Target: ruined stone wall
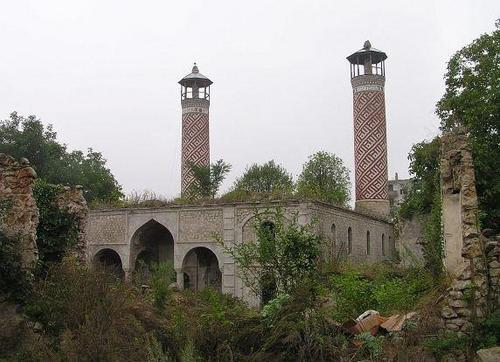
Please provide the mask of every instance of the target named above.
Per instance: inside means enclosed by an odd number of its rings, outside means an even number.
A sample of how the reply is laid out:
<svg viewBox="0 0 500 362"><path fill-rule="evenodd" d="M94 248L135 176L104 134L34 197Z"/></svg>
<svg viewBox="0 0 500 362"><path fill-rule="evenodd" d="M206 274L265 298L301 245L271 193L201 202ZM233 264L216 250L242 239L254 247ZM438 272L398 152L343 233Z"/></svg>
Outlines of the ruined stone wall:
<svg viewBox="0 0 500 362"><path fill-rule="evenodd" d="M78 231L78 235L77 242L73 250L77 258L82 261L86 261L86 256L85 254L87 249L85 243L86 242L85 233L88 217L89 210L85 199L83 195L83 191L81 186L78 185L73 187L65 186L62 189L56 200L58 207L65 212L74 217Z"/></svg>
<svg viewBox="0 0 500 362"><path fill-rule="evenodd" d="M498 287L491 284L494 280L490 278L490 271L497 273L496 269L489 269L484 244L484 239L480 234L478 227L478 203L475 185L475 177L471 151L465 131L460 128L442 136L441 179L443 206L442 220L444 232L445 266L454 278L445 298L442 314L445 329L462 333L469 331L475 322L482 319L489 312L491 291Z"/></svg>
<svg viewBox="0 0 500 362"><path fill-rule="evenodd" d="M36 239L36 231L39 221L39 213L32 192L33 184L37 176L27 159L22 159L18 162L13 158L0 152L0 228L7 237L18 240L22 266L25 268L29 268L33 267L38 258Z"/></svg>
<svg viewBox="0 0 500 362"><path fill-rule="evenodd" d="M423 222L416 214L410 219L401 221L397 227L398 239L397 248L398 246L399 257L403 265L408 266L424 263L423 242Z"/></svg>

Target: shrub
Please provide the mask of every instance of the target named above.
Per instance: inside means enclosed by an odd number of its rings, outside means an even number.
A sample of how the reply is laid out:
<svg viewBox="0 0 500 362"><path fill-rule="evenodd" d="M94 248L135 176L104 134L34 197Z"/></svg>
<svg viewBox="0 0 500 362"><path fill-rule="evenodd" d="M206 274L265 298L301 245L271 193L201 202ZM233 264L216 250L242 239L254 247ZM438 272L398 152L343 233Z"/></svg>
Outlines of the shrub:
<svg viewBox="0 0 500 362"><path fill-rule="evenodd" d="M47 268L48 263L60 261L67 250L76 244L78 235L78 229L75 217L65 212L58 207L57 202L57 197L61 191L61 186L49 184L40 179L36 181L33 190L33 195L40 213L39 224L37 228L37 243L39 255L39 261L43 269Z"/></svg>
<svg viewBox="0 0 500 362"><path fill-rule="evenodd" d="M24 310L33 321L40 323L43 337L48 339L50 348L64 360L146 360L151 341L149 333L159 329L160 324L155 317L154 312L135 295L133 291L110 275L90 272L70 259L65 259L62 263L49 266L46 279L37 281L34 285L32 296Z"/></svg>
<svg viewBox="0 0 500 362"><path fill-rule="evenodd" d="M23 302L30 290L30 275L22 268L20 255L18 251L18 241L8 238L0 231L0 294L5 294L12 300L16 302Z"/></svg>

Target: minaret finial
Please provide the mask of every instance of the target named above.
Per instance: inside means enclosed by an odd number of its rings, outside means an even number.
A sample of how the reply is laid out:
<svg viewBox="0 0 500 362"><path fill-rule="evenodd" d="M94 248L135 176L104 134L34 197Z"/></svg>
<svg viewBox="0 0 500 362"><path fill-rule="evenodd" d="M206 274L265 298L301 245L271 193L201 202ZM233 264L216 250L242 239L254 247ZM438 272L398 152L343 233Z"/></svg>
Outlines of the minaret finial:
<svg viewBox="0 0 500 362"><path fill-rule="evenodd" d="M365 49L367 50L371 48L371 44L369 40L367 40L364 42L363 49Z"/></svg>
<svg viewBox="0 0 500 362"><path fill-rule="evenodd" d="M197 66L196 62L194 62L194 65L192 69L192 73L199 73L199 70Z"/></svg>

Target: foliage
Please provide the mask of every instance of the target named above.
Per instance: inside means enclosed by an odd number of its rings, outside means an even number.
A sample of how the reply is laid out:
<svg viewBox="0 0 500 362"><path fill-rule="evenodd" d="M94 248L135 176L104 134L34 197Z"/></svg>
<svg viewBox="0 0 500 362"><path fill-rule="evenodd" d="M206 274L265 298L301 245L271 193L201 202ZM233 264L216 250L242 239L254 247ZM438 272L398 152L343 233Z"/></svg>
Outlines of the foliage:
<svg viewBox="0 0 500 362"><path fill-rule="evenodd" d="M426 270L417 267L404 269L384 264L371 265L369 271L366 267L346 264L342 269L331 277L331 287L330 297L334 306L331 311L333 318L340 321L355 318L368 309L373 309L385 314L410 311L416 308L418 303L434 286L433 278Z"/></svg>
<svg viewBox="0 0 500 362"><path fill-rule="evenodd" d="M409 193L403 202L399 211L399 216L409 220L413 217L417 217L421 219L423 223L425 244L423 242L423 248L425 264L429 271L437 278L441 277L443 273L443 264L442 260L444 255L442 230L441 221L441 200L440 175L441 141L439 137L435 137L433 140L421 142L413 146L411 151L408 157L410 161L410 172L413 176L413 185Z"/></svg>
<svg viewBox="0 0 500 362"><path fill-rule="evenodd" d="M155 320L153 312L127 287L109 274L89 272L74 260L66 259L61 263L52 265L49 269L46 278L37 281L34 286L32 295L25 309L28 316L34 321L40 324L43 338L47 339L49 348L63 360L134 360L146 360L151 340L150 335L154 328L159 328L159 323Z"/></svg>
<svg viewBox="0 0 500 362"><path fill-rule="evenodd" d="M51 262L60 261L67 250L76 244L78 233L77 223L74 217L60 209L57 204L57 197L61 191L61 186L53 185L39 179L35 183L33 189L33 193L40 215L37 230L37 242L39 257L39 261L45 268L47 263Z"/></svg>
<svg viewBox="0 0 500 362"><path fill-rule="evenodd" d="M412 185L400 209L400 215L409 220L414 215L421 215L430 214L434 204L436 194L440 194L440 174L441 142L440 137L436 137L430 141L423 141L414 145L413 146L408 156L410 163L409 170L412 177Z"/></svg>
<svg viewBox="0 0 500 362"><path fill-rule="evenodd" d="M30 275L22 268L20 255L18 249L18 241L10 238L7 238L4 233L0 231L0 295L7 295L12 300L16 302L23 302L30 290Z"/></svg>
<svg viewBox="0 0 500 362"><path fill-rule="evenodd" d="M500 28L490 34L484 34L454 54L449 62L445 76L446 88L445 93L437 105L437 113L441 120L441 126L443 130L449 130L458 125L464 126L468 130L473 153L478 195L483 218L484 227L500 228L500 209L497 204L500 197L500 159L498 155L500 151L500 68L499 64L500 52Z"/></svg>
<svg viewBox="0 0 500 362"><path fill-rule="evenodd" d="M305 278L317 272L317 263L320 253L323 240L313 232L314 223L299 225L297 214L292 215L290 220L286 219L282 209L278 208L274 210L261 213L255 212L252 226L256 235L256 241L246 240L242 243L231 246L224 245L223 240L218 240L225 251L233 257L240 270L243 281L255 294L260 295L266 287L272 286L277 294L284 293L291 293L296 285ZM261 284L265 281L265 285Z"/></svg>
<svg viewBox="0 0 500 362"><path fill-rule="evenodd" d="M178 355L182 356L186 353L190 356L203 356L203 360L211 361L220 360L240 360L242 356L248 356L254 351L258 350L262 342L263 331L258 313L254 310L249 308L242 302L228 295L221 294L209 287L199 292L185 291L181 293L182 298L174 298L169 306L167 333L172 337L172 350L178 351Z"/></svg>
<svg viewBox="0 0 500 362"><path fill-rule="evenodd" d="M292 296L278 311L266 337L260 353L255 356L256 360L297 361L331 361L342 360L348 356L348 342L342 333L338 325L331 320L326 312L319 307L317 297L317 286L312 279L307 279L298 284Z"/></svg>
<svg viewBox="0 0 500 362"><path fill-rule="evenodd" d="M173 263L169 262L161 262L163 263L153 264L152 269L151 277L150 281L153 299L153 303L155 307L159 310L163 310L171 294L171 290L169 289L169 285L174 281L175 277L175 272L173 268Z"/></svg>
<svg viewBox="0 0 500 362"><path fill-rule="evenodd" d="M347 206L350 199L350 188L349 171L340 158L333 154L323 151L321 151L309 157L309 161L304 164L302 172L299 176L297 184L297 194L300 196L315 199L329 203Z"/></svg>
<svg viewBox="0 0 500 362"><path fill-rule="evenodd" d="M199 198L208 197L214 199L226 175L231 170L231 165L226 163L221 159L208 166L202 165L198 165L191 163L189 166L194 177L194 180L187 193L193 198Z"/></svg>
<svg viewBox="0 0 500 362"><path fill-rule="evenodd" d="M252 193L279 194L291 194L293 190L293 182L291 174L287 172L285 168L272 160L262 165L254 164L247 168L243 176L237 179L234 185L234 190Z"/></svg>
<svg viewBox="0 0 500 362"><path fill-rule="evenodd" d="M444 271L444 267L443 263L444 255L444 242L441 217L442 211L442 207L441 194L437 191L434 195L434 202L430 214L425 219L426 221L424 225L424 236L425 242L423 245L423 250L425 266L432 274L437 279L442 278Z"/></svg>
<svg viewBox="0 0 500 362"><path fill-rule="evenodd" d="M83 186L85 198L90 202L97 200L110 202L118 200L122 195L120 186L110 171L106 166L106 162L101 153L89 149L86 154L81 151L68 151L66 145L57 142L57 134L50 125L45 127L40 120L33 116L24 117L13 112L7 120L0 121L0 152L8 154L16 158L24 157L28 159L40 178L49 183L58 184L79 185Z"/></svg>
<svg viewBox="0 0 500 362"><path fill-rule="evenodd" d="M432 352L435 357L439 360L448 355L456 353L465 353L471 355L477 350L497 346L500 341L500 311L497 311L490 315L483 321L474 326L474 331L468 335L459 335L455 333L448 332L448 333L427 338L425 342L425 347Z"/></svg>
<svg viewBox="0 0 500 362"><path fill-rule="evenodd" d="M371 335L370 332L363 332L357 335L356 335L354 339L362 343L360 349L357 354L363 355L367 355L371 358L377 358L381 356L383 352L382 343L383 337L376 337Z"/></svg>
<svg viewBox="0 0 500 362"><path fill-rule="evenodd" d="M269 321L270 324L272 324L283 305L290 299L290 295L288 294L280 294L270 301L262 308L261 315L264 319Z"/></svg>

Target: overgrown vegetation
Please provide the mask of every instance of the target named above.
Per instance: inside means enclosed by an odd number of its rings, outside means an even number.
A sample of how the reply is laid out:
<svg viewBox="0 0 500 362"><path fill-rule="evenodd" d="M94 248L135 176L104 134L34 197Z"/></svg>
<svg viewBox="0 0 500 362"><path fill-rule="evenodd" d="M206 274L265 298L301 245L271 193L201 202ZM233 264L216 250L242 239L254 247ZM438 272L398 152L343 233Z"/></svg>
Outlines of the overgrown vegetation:
<svg viewBox="0 0 500 362"><path fill-rule="evenodd" d="M37 229L37 242L39 262L42 268L46 268L48 263L60 261L66 251L75 245L78 237L78 230L75 218L62 210L57 204L57 198L61 191L61 186L49 184L43 180L37 180L33 188L33 193L39 213L39 223Z"/></svg>
<svg viewBox="0 0 500 362"><path fill-rule="evenodd" d="M209 166L193 164L192 162L189 166L194 178L187 193L190 196L187 198L209 198L214 199L221 185L232 166L221 159L209 165Z"/></svg>
<svg viewBox="0 0 500 362"><path fill-rule="evenodd" d="M274 160L268 162L261 165L254 164L247 168L242 176L236 180L233 189L237 192L255 193L268 194L280 194L287 195L292 194L294 187L292 176L283 166L276 164Z"/></svg>
<svg viewBox="0 0 500 362"><path fill-rule="evenodd" d="M297 183L297 194L304 197L315 199L329 203L346 206L350 199L350 188L349 171L340 158L333 154L323 151L321 151L309 157L309 161L304 164L302 172L299 176Z"/></svg>
<svg viewBox="0 0 500 362"><path fill-rule="evenodd" d="M68 151L67 146L57 141L57 134L50 125L45 127L39 119L32 115L25 117L13 112L7 120L0 121L0 153L5 153L16 158L27 158L37 173L38 177L48 183L68 185L83 185L84 195L88 202L98 201L105 202L113 202L119 200L122 196L121 187L106 166L106 161L100 153L88 148L87 154L81 151Z"/></svg>
<svg viewBox="0 0 500 362"><path fill-rule="evenodd" d="M454 54L448 63L447 71L445 75L446 88L445 93L437 105L437 113L441 120L441 128L446 131L458 125L464 126L470 135L476 178L476 184L481 212L481 221L483 226L500 230L500 209L497 204L500 197L500 156L500 92L500 68L499 63L500 51L500 28L491 33L483 35Z"/></svg>
<svg viewBox="0 0 500 362"><path fill-rule="evenodd" d="M413 146L411 151L408 157L410 161L409 171L413 176L411 188L400 208L398 217L405 219L418 218L423 224L425 242L423 244L423 249L426 268L438 279L443 275L443 264L442 260L444 255L442 230L441 221L441 199L440 176L441 141L439 137L435 137L431 142L424 141Z"/></svg>
<svg viewBox="0 0 500 362"><path fill-rule="evenodd" d="M281 208L260 212L256 212L253 221L252 226L256 236L256 240L228 246L226 246L219 236L219 243L229 255L233 257L240 269L240 275L245 283L256 295L271 299L280 294L288 294L292 292L299 282L307 278L314 279L323 240L313 232L314 224L300 225L297 214L289 215L289 219L285 218L284 212Z"/></svg>
<svg viewBox="0 0 500 362"><path fill-rule="evenodd" d="M9 300L20 303L22 303L30 290L30 275L21 267L21 259L18 247L18 240L7 238L4 233L0 231L0 296L3 295Z"/></svg>

